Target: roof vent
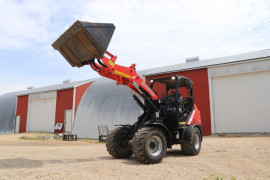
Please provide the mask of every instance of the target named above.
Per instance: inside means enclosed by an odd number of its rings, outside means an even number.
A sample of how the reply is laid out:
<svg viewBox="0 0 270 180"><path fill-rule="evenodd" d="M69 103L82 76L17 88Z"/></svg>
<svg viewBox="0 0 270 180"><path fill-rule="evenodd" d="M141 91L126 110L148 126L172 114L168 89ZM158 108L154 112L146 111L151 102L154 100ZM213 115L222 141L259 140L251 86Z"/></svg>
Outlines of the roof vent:
<svg viewBox="0 0 270 180"><path fill-rule="evenodd" d="M199 56L194 57L186 58L186 63L194 62L199 61Z"/></svg>
<svg viewBox="0 0 270 180"><path fill-rule="evenodd" d="M65 80L63 81L64 85L66 83L71 83L73 81L70 79Z"/></svg>
<svg viewBox="0 0 270 180"><path fill-rule="evenodd" d="M29 86L28 88L27 86L27 90L34 89L36 87L32 86Z"/></svg>

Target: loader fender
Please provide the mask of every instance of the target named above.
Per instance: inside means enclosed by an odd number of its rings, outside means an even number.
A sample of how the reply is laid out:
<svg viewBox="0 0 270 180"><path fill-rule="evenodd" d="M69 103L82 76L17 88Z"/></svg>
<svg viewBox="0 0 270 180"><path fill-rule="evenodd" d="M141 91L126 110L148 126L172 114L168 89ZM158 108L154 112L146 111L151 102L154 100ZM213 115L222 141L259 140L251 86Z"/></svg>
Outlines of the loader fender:
<svg viewBox="0 0 270 180"><path fill-rule="evenodd" d="M191 124L190 126L189 124L185 132L185 138L187 141L191 140L191 137L192 131L195 127L199 128L201 136L201 142L203 140L202 131L202 126L201 125Z"/></svg>
<svg viewBox="0 0 270 180"><path fill-rule="evenodd" d="M161 123L154 122L150 124L144 124L148 127L155 127L159 128L163 131L166 136L167 142L167 147L170 148L172 147L172 141L171 134L167 127L163 124Z"/></svg>

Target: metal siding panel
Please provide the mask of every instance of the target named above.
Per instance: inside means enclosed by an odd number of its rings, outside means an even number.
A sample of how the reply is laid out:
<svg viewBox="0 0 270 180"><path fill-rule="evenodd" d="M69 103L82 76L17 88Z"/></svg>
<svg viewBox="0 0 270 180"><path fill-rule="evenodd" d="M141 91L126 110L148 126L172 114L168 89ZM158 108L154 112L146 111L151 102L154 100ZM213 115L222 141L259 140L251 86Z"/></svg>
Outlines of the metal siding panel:
<svg viewBox="0 0 270 180"><path fill-rule="evenodd" d="M214 106L213 91L212 81L211 78L209 76L209 68L208 70L208 74L209 90L210 106L211 123L211 133L214 133L215 132L215 128L214 113Z"/></svg>
<svg viewBox="0 0 270 180"><path fill-rule="evenodd" d="M58 123L63 123L62 130L56 130L53 132L58 133L63 133L64 131L65 110L72 109L73 99L73 89L74 91L73 87L72 89L61 90L57 91L56 109L55 122L55 126Z"/></svg>
<svg viewBox="0 0 270 180"><path fill-rule="evenodd" d="M77 87L76 86L75 104L75 113L76 115L76 111L79 103L81 99L81 97L82 97L86 90L93 82L88 83Z"/></svg>
<svg viewBox="0 0 270 180"><path fill-rule="evenodd" d="M28 95L24 96L18 96L17 107L16 115L20 115L20 128L19 132L22 133L22 132L26 132L27 117L28 111Z"/></svg>
<svg viewBox="0 0 270 180"><path fill-rule="evenodd" d="M208 77L208 73L206 67L202 69L192 70L165 74L152 76L146 77L146 80L147 84L150 84L150 79L166 77L176 75L183 76L187 77L193 81L194 102L197 106L201 113L202 122L203 128L203 134L204 136L209 135L211 135L211 124L210 107L209 90Z"/></svg>
<svg viewBox="0 0 270 180"><path fill-rule="evenodd" d="M0 96L0 134L5 134L14 133L14 129L16 105L16 101L17 97L16 94L18 93L9 93Z"/></svg>
<svg viewBox="0 0 270 180"><path fill-rule="evenodd" d="M229 75L240 74L252 72L256 72L270 70L270 59L265 60L255 61L250 62L246 62L235 64L230 64L222 66L208 67L209 77L225 76Z"/></svg>

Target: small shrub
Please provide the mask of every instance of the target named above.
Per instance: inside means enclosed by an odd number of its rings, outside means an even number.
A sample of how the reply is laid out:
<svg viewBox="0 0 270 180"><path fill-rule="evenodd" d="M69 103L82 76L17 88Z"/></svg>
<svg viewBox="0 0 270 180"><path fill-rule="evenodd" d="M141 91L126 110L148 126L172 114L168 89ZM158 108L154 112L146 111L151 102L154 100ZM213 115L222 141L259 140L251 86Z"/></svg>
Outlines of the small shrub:
<svg viewBox="0 0 270 180"><path fill-rule="evenodd" d="M27 136L23 136L18 139L23 140L40 140L40 137L31 137Z"/></svg>
<svg viewBox="0 0 270 180"><path fill-rule="evenodd" d="M96 141L98 142L94 142L97 143L107 143L102 141Z"/></svg>
<svg viewBox="0 0 270 180"><path fill-rule="evenodd" d="M214 180L223 180L222 176L221 178L217 177L216 177L216 179Z"/></svg>

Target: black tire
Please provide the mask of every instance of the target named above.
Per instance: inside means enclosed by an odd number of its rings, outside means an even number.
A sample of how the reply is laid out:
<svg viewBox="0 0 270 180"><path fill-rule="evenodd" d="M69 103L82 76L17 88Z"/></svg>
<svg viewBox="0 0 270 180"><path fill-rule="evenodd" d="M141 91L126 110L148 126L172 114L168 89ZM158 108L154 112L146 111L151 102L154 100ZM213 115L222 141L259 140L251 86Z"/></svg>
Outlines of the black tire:
<svg viewBox="0 0 270 180"><path fill-rule="evenodd" d="M191 136L191 140L189 141L187 141L181 144L181 149L183 153L187 155L191 155L194 156L199 154L201 147L201 134L200 130L196 127L192 130Z"/></svg>
<svg viewBox="0 0 270 180"><path fill-rule="evenodd" d="M107 150L111 156L115 157L116 158L127 158L133 155L131 144L127 141L131 140L128 137L129 133L130 133L129 129L128 129L124 127L119 127L110 132L108 136L107 135L106 144Z"/></svg>
<svg viewBox="0 0 270 180"><path fill-rule="evenodd" d="M167 145L166 138L164 134L159 128L149 127L145 127L138 130L133 138L133 143L132 148L136 159L143 163L148 164L152 164L157 163L161 161L165 155L167 150Z"/></svg>

